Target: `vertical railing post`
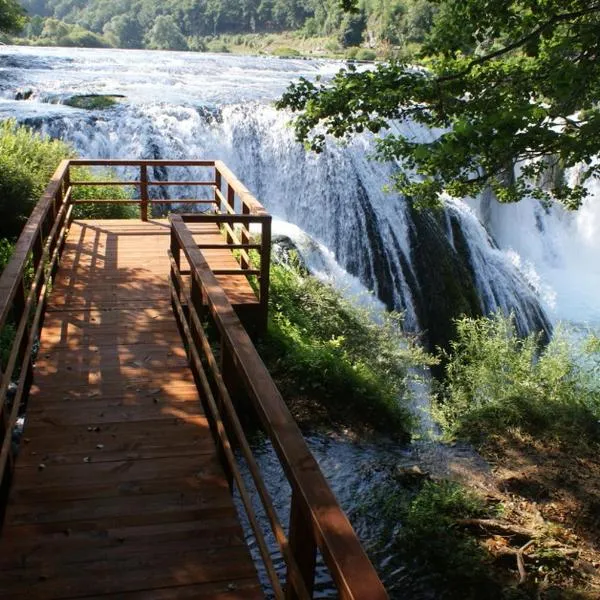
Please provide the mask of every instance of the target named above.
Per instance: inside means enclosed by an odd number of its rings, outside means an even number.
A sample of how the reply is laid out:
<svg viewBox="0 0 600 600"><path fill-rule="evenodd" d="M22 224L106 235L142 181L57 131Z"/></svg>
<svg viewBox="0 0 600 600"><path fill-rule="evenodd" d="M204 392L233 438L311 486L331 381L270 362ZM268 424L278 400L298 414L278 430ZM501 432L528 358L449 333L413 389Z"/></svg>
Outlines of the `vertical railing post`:
<svg viewBox="0 0 600 600"><path fill-rule="evenodd" d="M215 185L214 200L216 208L217 213L221 212L220 207L221 202L220 198L216 192L222 192L222 177L220 172L215 165Z"/></svg>
<svg viewBox="0 0 600 600"><path fill-rule="evenodd" d="M305 513L297 492L293 490L290 513L289 540L290 549L294 557L307 592L312 598L314 585L316 558L317 546L313 531L312 523ZM286 600L297 600L302 597L292 584L289 571L287 577Z"/></svg>
<svg viewBox="0 0 600 600"><path fill-rule="evenodd" d="M181 267L181 249L175 231L174 225L171 224L170 249L172 255L176 264L179 271Z"/></svg>
<svg viewBox="0 0 600 600"><path fill-rule="evenodd" d="M249 244L250 239L249 235L249 231L250 223L245 223L247 224L243 224L242 230L241 239L242 244ZM243 270L248 269L250 265L244 254L242 254L240 263ZM250 209L248 205L242 200L242 214L246 215L250 215ZM246 252L250 252L247 249Z"/></svg>
<svg viewBox="0 0 600 600"><path fill-rule="evenodd" d="M235 209L235 191L233 187L227 182L227 203L230 208ZM229 230L228 229L227 236L227 244L233 244L233 239ZM236 226L232 222L230 226L232 230ZM228 215L229 213L232 211L228 211Z"/></svg>
<svg viewBox="0 0 600 600"><path fill-rule="evenodd" d="M265 334L268 322L268 308L269 296L270 274L271 248L271 216L262 216L260 263L260 281L259 290L260 312L261 314L259 328L259 335Z"/></svg>
<svg viewBox="0 0 600 600"><path fill-rule="evenodd" d="M70 165L68 165L63 178L63 184L60 192L60 196L56 199L55 204L55 209L57 212L64 203L67 198L67 195L72 186L71 187L71 182ZM71 194L68 198L68 203L74 203L73 194L73 190L71 190ZM71 225L67 222L67 226ZM72 219L72 212L70 219Z"/></svg>
<svg viewBox="0 0 600 600"><path fill-rule="evenodd" d="M142 221L148 221L148 180L147 165L140 165L140 217Z"/></svg>

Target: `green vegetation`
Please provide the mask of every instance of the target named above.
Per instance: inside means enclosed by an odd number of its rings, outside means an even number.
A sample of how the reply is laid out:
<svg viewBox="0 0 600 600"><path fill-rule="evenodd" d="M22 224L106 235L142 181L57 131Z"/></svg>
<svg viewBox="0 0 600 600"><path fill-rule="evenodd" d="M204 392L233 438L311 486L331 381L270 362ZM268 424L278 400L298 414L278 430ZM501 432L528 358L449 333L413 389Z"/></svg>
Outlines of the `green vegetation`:
<svg viewBox="0 0 600 600"><path fill-rule="evenodd" d="M274 50L273 54L276 56L288 58L292 58L300 56L302 54L298 50L288 47L279 47Z"/></svg>
<svg viewBox="0 0 600 600"><path fill-rule="evenodd" d="M62 141L49 139L36 133L24 126L19 126L14 120L0 121L0 240L15 241L22 228L61 160L74 156L72 149ZM131 218L137 214L137 208L129 205L86 205L76 208L74 215L80 218L90 217L107 218ZM132 197L129 193L115 186L85 186L75 190L74 199L82 199L87 198L124 200ZM88 169L77 169L77 177L81 180L105 179L112 174L93 175Z"/></svg>
<svg viewBox="0 0 600 600"><path fill-rule="evenodd" d="M381 430L402 437L409 437L412 419L407 408L407 382L409 368L422 366L430 361L424 352L401 334L399 315L389 314L379 323L374 322L369 312L356 306L331 287L306 274L296 264L291 266L274 265L271 272L270 317L268 333L260 348L261 354L296 416L303 422L308 411L309 420L319 421L319 411L325 411L325 419L338 425ZM319 407L309 406L305 402L316 402Z"/></svg>
<svg viewBox="0 0 600 600"><path fill-rule="evenodd" d="M0 33L5 32L13 32L15 33L21 30L25 22L25 12L16 0L0 0Z"/></svg>
<svg viewBox="0 0 600 600"><path fill-rule="evenodd" d="M177 50L205 50L215 43L231 47L229 43L219 39L224 36L250 34L262 37L283 32L297 32L297 45L302 45L302 38L324 38L342 49L363 44L383 49L387 45L402 47L422 41L430 26L434 5L426 0L362 0L359 14L348 14L343 11L340 0L213 0L193 2L185 0L167 0L161 3L150 0L93 0L83 3L72 0L20 0L31 17L22 32L23 38L30 43L93 46L107 45L125 48L151 48ZM236 48L242 49L244 45L235 43Z"/></svg>
<svg viewBox="0 0 600 600"><path fill-rule="evenodd" d="M72 150L62 141L53 141L31 132L28 128L18 126L14 120L0 122L0 237L15 240L29 215L61 160L74 154Z"/></svg>
<svg viewBox="0 0 600 600"><path fill-rule="evenodd" d="M300 112L295 123L298 138L319 152L325 144L325 132L341 138L366 130L385 133L378 145L378 157L403 161L403 169L397 173L396 186L405 195L436 205L443 190L456 197L475 195L490 186L501 201L516 201L528 195L544 200L558 200L569 208L576 208L589 192L584 185L589 178L600 175L600 164L594 159L600 151L600 108L597 101L600 90L600 2L596 0L433 0L426 5L439 9L431 14L431 28L422 41L417 57L398 57L363 73L351 68L342 71L329 83L313 83L304 79L290 87L278 106ZM389 119L410 120L441 131L436 141L421 140L385 130ZM547 175L582 163L585 167L575 183ZM345 7L360 10L363 4L358 0L344 0ZM514 167L520 160L527 165L515 176ZM429 23L427 15L419 15L419 22ZM415 60L425 68L414 69ZM410 177L411 170L421 177Z"/></svg>
<svg viewBox="0 0 600 600"><path fill-rule="evenodd" d="M374 521L369 525L380 532L380 543L391 560L386 569L392 570L401 569L405 572L404 581L397 591L410 596L425 587L435 598L463 600L486 598L491 600L503 598L501 586L490 567L490 557L474 538L456 524L462 519L497 517L498 508L488 506L480 495L454 482L445 480L433 481L423 476L415 480L405 475L393 476L380 485L360 511L363 518Z"/></svg>
<svg viewBox="0 0 600 600"><path fill-rule="evenodd" d="M579 444L594 444L600 442L600 347L597 339L592 339L578 351L560 330L556 332L551 342L545 347L541 347L539 337L534 335L519 339L512 319L497 315L492 318L464 318L457 321L457 337L444 357L446 362L445 377L437 402L436 412L447 436L467 439L480 443L494 436L504 436L507 432L516 431L538 439L568 444L572 448Z"/></svg>
<svg viewBox="0 0 600 600"><path fill-rule="evenodd" d="M6 239L0 239L0 274L1 274L11 257L14 247L13 243Z"/></svg>
<svg viewBox="0 0 600 600"><path fill-rule="evenodd" d="M109 203L81 204L74 207L73 217L81 219L128 219L139 218L139 206L135 204L128 204L124 202L122 204L116 203ZM126 201L132 198L132 189L128 189L118 186L94 186L77 186L73 193L73 199L78 201L91 200L103 200ZM114 176L111 171L92 174L88 169L79 167L73 171L73 177L80 181L110 181Z"/></svg>
<svg viewBox="0 0 600 600"><path fill-rule="evenodd" d="M372 61L376 59L376 54L373 50L361 48L362 49L358 49L354 57L357 60L362 61L360 60L367 61Z"/></svg>

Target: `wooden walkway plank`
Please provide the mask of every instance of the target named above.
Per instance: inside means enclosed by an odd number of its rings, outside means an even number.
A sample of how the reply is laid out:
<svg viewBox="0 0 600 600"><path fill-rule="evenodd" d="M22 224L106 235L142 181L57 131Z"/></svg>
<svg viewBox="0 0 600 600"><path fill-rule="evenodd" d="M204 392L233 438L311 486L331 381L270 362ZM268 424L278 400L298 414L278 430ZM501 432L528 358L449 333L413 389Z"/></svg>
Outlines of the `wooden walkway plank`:
<svg viewBox="0 0 600 600"><path fill-rule="evenodd" d="M17 461L0 544L0 598L52 600L83 598L147 599L208 598L227 600L263 597L216 450L171 311L168 280L170 231L167 221L77 221L72 225L48 304L20 454ZM222 276L234 303L257 302L252 289L237 276ZM210 250L215 268L232 269L238 264L228 251ZM220 236L214 226L194 225L194 231L214 244Z"/></svg>

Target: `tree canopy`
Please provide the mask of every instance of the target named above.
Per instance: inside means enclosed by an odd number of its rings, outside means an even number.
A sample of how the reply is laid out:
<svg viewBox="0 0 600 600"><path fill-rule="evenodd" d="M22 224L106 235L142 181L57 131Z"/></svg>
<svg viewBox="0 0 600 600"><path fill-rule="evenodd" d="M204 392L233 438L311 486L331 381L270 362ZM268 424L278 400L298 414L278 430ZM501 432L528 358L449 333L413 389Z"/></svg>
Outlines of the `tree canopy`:
<svg viewBox="0 0 600 600"><path fill-rule="evenodd" d="M591 177L600 175L600 163L595 159L600 149L600 0L430 0L435 9L432 26L414 60L393 60L364 71L351 66L339 72L329 83L313 82L303 79L291 86L277 105L300 112L294 121L298 138L318 152L323 148L326 133L341 138L366 130L382 134L377 142L377 153L380 158L403 161L395 182L400 192L425 202L436 202L443 190L455 196L475 195L490 185L501 201L516 201L528 195L542 199L557 199L570 208L577 208L587 193L584 184ZM424 140L387 129L390 120L407 120L424 125L439 133L435 139ZM560 174L576 164L584 164L579 181L566 181ZM345 9L359 9L358 0L341 0Z"/></svg>
<svg viewBox="0 0 600 600"><path fill-rule="evenodd" d="M0 32L16 33L20 31L25 23L25 12L16 0L0 0Z"/></svg>
<svg viewBox="0 0 600 600"><path fill-rule="evenodd" d="M55 18L69 26L69 33L53 40L60 44L72 42L71 28L77 26L105 39L106 43L124 48L145 46L148 35L158 17L167 15L173 19L190 47L198 45L196 40L221 35L266 33L296 30L304 37L322 36L331 37L332 44L337 39L344 47L361 44L363 39L368 39L370 43L400 45L421 42L429 26L428 19L430 8L428 0L361 0L360 11L355 15L344 13L339 0L162 0L85 0L20 0L21 4L33 18L24 32L25 37L46 44L54 41L46 36L40 40L40 19Z"/></svg>

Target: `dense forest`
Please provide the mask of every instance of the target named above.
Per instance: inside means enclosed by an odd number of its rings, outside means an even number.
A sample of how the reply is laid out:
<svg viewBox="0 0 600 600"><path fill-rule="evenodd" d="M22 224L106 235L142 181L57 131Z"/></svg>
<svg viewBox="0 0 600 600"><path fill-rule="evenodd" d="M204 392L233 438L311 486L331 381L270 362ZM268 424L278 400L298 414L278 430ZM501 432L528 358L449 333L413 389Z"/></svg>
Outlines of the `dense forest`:
<svg viewBox="0 0 600 600"><path fill-rule="evenodd" d="M427 0L362 0L358 11L352 14L343 11L338 0L168 0L159 3L154 0L91 0L84 2L76 0L21 0L21 4L30 17L21 36L35 43L80 46L109 46L125 48L185 49L204 50L211 39L224 34L249 34L297 31L306 37L330 37L342 47L365 45L372 47L383 44L398 46L421 42L431 25L434 8Z"/></svg>

